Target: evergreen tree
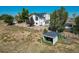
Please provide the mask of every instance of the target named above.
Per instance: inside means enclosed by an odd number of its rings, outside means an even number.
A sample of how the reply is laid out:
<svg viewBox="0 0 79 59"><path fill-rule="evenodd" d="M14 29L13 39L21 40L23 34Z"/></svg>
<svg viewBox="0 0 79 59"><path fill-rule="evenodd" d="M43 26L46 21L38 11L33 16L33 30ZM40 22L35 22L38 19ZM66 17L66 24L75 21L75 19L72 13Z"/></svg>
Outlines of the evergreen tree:
<svg viewBox="0 0 79 59"><path fill-rule="evenodd" d="M79 34L79 16L75 17L75 25L73 27L73 31L75 34Z"/></svg>
<svg viewBox="0 0 79 59"><path fill-rule="evenodd" d="M50 16L50 27L49 25L50 29L50 30L55 31L59 31L60 32L64 30L64 25L68 17L68 13L66 12L64 7L61 7L60 9L53 12Z"/></svg>
<svg viewBox="0 0 79 59"><path fill-rule="evenodd" d="M26 24L29 20L29 13L28 9L23 8L21 13L17 13L19 14L15 16L17 17L15 17L18 22L19 23L26 22Z"/></svg>
<svg viewBox="0 0 79 59"><path fill-rule="evenodd" d="M29 18L29 13L28 9L23 8L22 13L22 19L24 23L26 21L27 22Z"/></svg>

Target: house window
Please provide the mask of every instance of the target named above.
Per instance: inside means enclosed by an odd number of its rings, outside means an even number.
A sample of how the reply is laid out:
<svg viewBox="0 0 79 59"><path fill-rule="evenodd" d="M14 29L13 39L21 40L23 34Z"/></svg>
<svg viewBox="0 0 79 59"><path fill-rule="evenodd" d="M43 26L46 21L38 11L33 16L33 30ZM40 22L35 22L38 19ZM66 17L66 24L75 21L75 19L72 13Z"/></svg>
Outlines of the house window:
<svg viewBox="0 0 79 59"><path fill-rule="evenodd" d="M38 21L38 17L36 17L37 22Z"/></svg>

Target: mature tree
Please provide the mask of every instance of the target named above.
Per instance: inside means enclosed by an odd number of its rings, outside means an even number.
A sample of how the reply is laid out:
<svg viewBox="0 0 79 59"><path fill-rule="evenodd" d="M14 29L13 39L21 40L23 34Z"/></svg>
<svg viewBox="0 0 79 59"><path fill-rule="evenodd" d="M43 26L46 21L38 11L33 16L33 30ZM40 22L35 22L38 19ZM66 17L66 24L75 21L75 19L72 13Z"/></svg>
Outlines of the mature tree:
<svg viewBox="0 0 79 59"><path fill-rule="evenodd" d="M79 34L79 16L75 17L75 24L73 28L73 32L77 34Z"/></svg>
<svg viewBox="0 0 79 59"><path fill-rule="evenodd" d="M53 12L50 16L50 27L49 25L50 29L50 30L55 31L59 31L59 32L63 31L64 27L64 25L68 17L68 13L66 12L64 7L60 7L62 8L58 10Z"/></svg>
<svg viewBox="0 0 79 59"><path fill-rule="evenodd" d="M16 19L18 23L21 23L25 21L23 20L21 14L19 12L18 15L15 16L15 20Z"/></svg>
<svg viewBox="0 0 79 59"><path fill-rule="evenodd" d="M6 14L5 14L1 16L1 19L5 20L3 21L9 24L10 25L12 25L14 20L14 17L10 15Z"/></svg>
<svg viewBox="0 0 79 59"><path fill-rule="evenodd" d="M18 22L18 23L27 22L29 19L29 13L28 9L23 8L22 12L21 13L17 13L19 14L15 16L17 17L15 17Z"/></svg>
<svg viewBox="0 0 79 59"><path fill-rule="evenodd" d="M21 17L22 15L22 19L25 23L26 20L26 23L29 18L29 13L28 9L23 8L22 13Z"/></svg>
<svg viewBox="0 0 79 59"><path fill-rule="evenodd" d="M55 31L56 31L57 27L58 20L57 19L58 15L57 17L56 11L54 12L50 15L50 30ZM52 18L52 16L53 16L53 17Z"/></svg>
<svg viewBox="0 0 79 59"><path fill-rule="evenodd" d="M78 15L75 19L76 26L77 24L79 27L79 17Z"/></svg>

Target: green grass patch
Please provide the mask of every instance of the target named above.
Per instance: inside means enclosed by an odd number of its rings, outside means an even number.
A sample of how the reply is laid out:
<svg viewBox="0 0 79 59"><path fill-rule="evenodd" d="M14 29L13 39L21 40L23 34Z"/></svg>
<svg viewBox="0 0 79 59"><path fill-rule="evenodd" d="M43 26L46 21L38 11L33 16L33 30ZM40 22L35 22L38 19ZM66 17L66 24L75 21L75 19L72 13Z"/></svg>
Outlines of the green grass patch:
<svg viewBox="0 0 79 59"><path fill-rule="evenodd" d="M58 35L58 40L64 40L65 38L63 35L59 34Z"/></svg>

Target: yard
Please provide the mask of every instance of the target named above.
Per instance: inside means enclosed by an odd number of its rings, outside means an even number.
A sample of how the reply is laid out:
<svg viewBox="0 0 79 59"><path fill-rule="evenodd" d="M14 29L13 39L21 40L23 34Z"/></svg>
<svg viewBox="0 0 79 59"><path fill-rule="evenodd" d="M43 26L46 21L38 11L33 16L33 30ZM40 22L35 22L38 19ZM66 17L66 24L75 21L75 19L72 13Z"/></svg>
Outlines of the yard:
<svg viewBox="0 0 79 59"><path fill-rule="evenodd" d="M35 53L41 53L39 52L43 53L47 53L58 52L79 52L79 39L77 39L75 38L70 41L68 42L70 43L64 43L64 41L63 40L59 40L59 42L57 42L55 46L53 46L49 44L45 43L42 41L42 37L43 29L37 30L33 28L23 27L13 26L15 25L10 26L6 26L6 24L2 22L0 22L0 52L4 52L5 54L5 52L12 53L18 52L21 53L25 53L27 52L30 53L28 52L32 53L30 52Z"/></svg>

